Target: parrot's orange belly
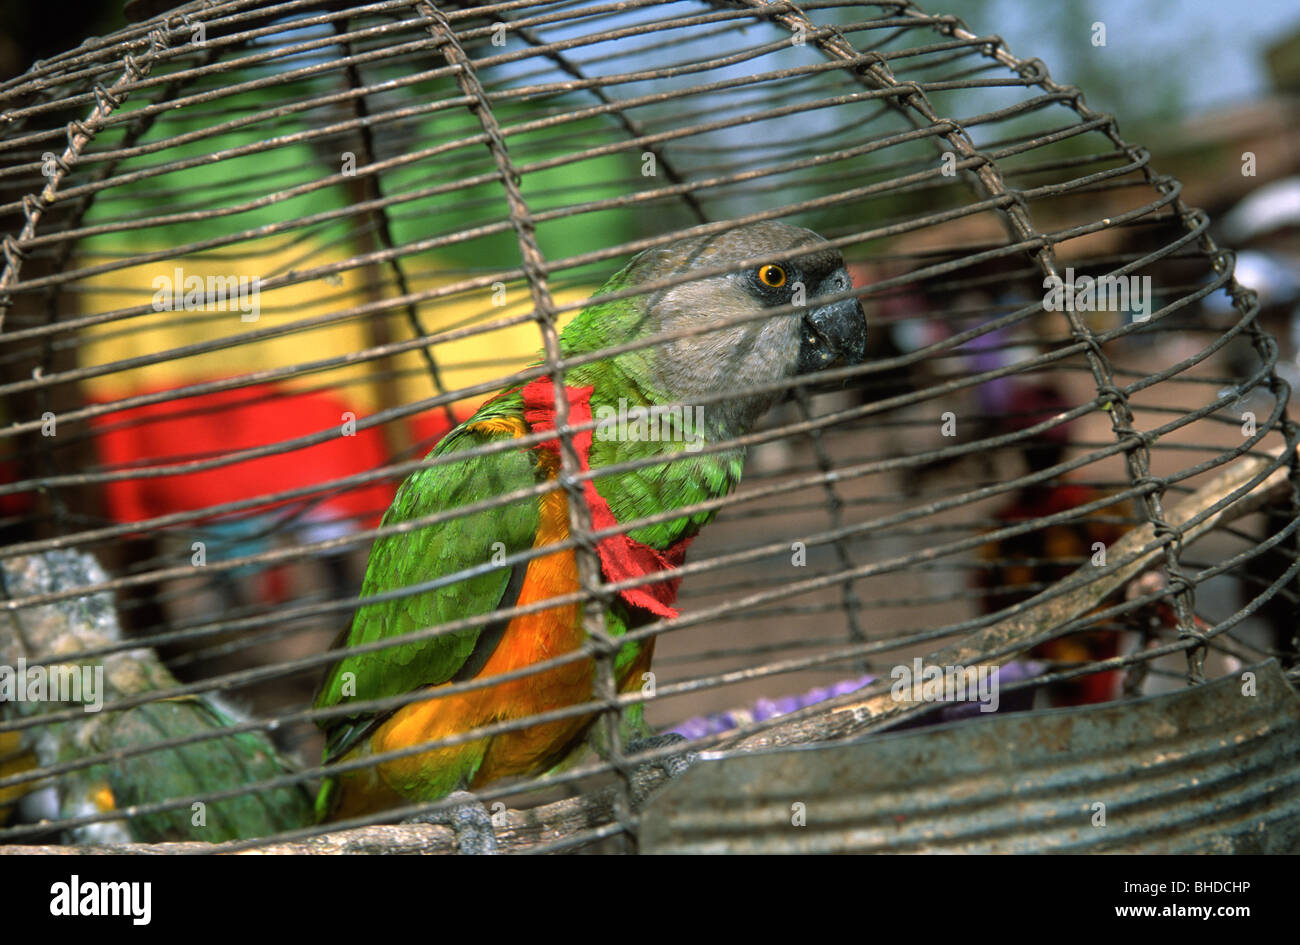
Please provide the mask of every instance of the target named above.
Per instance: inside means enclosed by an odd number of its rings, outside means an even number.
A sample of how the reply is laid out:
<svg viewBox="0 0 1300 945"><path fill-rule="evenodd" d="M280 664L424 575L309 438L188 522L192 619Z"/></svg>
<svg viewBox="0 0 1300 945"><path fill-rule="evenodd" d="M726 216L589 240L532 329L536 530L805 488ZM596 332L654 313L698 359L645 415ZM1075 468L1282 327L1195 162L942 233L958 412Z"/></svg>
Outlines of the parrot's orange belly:
<svg viewBox="0 0 1300 945"><path fill-rule="evenodd" d="M340 816L401 798L432 799L462 785L447 783L449 774L475 788L502 778L540 773L558 762L578 740L594 716L586 713L403 757L377 765L380 786L371 772L357 772L361 777L340 779L343 793ZM396 751L498 722L519 719L585 702L592 697L595 665L589 657L485 688L405 705L373 733L368 749L374 753ZM580 603L571 603L516 617L510 623L476 680L528 667L579 648L585 638ZM517 603L521 606L575 591L579 588L576 558L572 549L534 558L528 566ZM543 495L536 547L562 541L568 534L568 507L563 493L559 490ZM618 681L620 689L636 683L650 663L652 646L648 645ZM358 789L370 797L356 797Z"/></svg>

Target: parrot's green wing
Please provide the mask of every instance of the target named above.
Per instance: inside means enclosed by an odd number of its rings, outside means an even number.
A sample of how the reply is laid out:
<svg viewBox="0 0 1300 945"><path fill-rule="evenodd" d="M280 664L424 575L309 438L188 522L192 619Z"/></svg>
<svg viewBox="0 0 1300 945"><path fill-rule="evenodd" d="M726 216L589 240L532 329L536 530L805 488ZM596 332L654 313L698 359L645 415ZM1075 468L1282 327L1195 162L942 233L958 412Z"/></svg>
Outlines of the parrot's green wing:
<svg viewBox="0 0 1300 945"><path fill-rule="evenodd" d="M362 589L362 599L433 580L531 548L538 528L539 502L536 496L453 518L436 525L381 537L372 548ZM315 703L318 708L393 696L474 674L490 654L507 620L371 652L345 655L328 672ZM349 647L393 638L514 604L525 567L504 566L425 592L360 607L342 644ZM519 449L474 456L417 471L402 484L382 523L387 526L422 518L530 487L538 481L535 462L530 450ZM513 436L508 424L487 421L522 421L522 396L514 390L489 401L469 420L442 439L429 456L447 456ZM361 714L325 721L327 760L344 755L376 721L376 715Z"/></svg>

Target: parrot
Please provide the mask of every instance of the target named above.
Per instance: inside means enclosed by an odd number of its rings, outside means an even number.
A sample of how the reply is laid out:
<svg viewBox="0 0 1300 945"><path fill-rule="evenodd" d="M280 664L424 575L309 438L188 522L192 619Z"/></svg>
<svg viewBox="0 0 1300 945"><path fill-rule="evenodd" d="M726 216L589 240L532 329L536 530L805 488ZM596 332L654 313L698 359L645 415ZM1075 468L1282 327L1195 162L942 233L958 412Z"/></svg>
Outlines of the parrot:
<svg viewBox="0 0 1300 945"><path fill-rule="evenodd" d="M119 645L124 638L111 592L101 591L79 597L18 609L0 623L0 667L44 660L58 654L70 656L62 668L99 674L98 695L103 703L157 692L159 698L120 710L92 710L72 720L0 732L0 779L18 776L94 756L105 756L105 761L0 788L0 823L16 806L26 822L55 821L127 810L131 815L63 828L62 839L73 844L179 841L219 842L250 839L311 824L314 812L312 798L303 782L255 789L229 798L211 799L209 795L293 775L296 769L264 731L227 731L248 718L239 708L211 693L165 696L180 685L152 648L144 645L82 660L74 654ZM91 554L73 549L58 549L0 560L0 590L14 600L108 582L108 574ZM0 700L0 722L67 709L73 702ZM215 737L123 757L124 751L202 734ZM148 806L188 798L181 806L149 813Z"/></svg>
<svg viewBox="0 0 1300 945"><path fill-rule="evenodd" d="M767 220L643 250L608 280L558 336L562 358L571 359L686 329L718 329L679 337L565 368L563 381L570 425L598 420L596 428L572 436L581 467L596 474L581 485L594 528L605 528L725 496L739 484L745 452L743 444L704 454L692 442L726 443L746 434L787 391L753 392L754 385L862 363L867 341L866 317L856 296L821 302L854 289L839 250L809 229ZM512 672L575 650L587 639L578 602L360 654L349 649L508 607L538 602L581 589L575 551L561 550L403 597L368 603L365 599L484 565L501 545L512 555L564 541L569 536L569 499L559 485L537 496L375 539L354 618L335 643L340 656L328 667L314 703L319 710L422 691L430 696L388 712L331 713L316 718L324 736L323 764L356 761L591 700L596 669L590 658L454 695L436 698L437 687ZM339 821L406 804L432 802L503 780L538 775L556 767L583 745L595 715L573 716L348 769L325 778L315 801L318 822ZM448 462L418 469L402 483L381 523L389 527L558 479L561 461L557 439L481 455L471 451L555 428L555 382L546 374L496 393L429 453ZM602 581L611 583L678 568L692 539L716 514L712 509L639 526L596 543ZM652 621L676 616L677 578L621 590L605 608L605 630L613 640ZM675 420L668 406L730 391L732 396L683 412L669 437L604 420L660 407ZM654 637L623 643L612 663L619 692L640 688L653 659ZM620 299L601 298L673 277L689 281ZM724 321L794 304L794 312L720 325ZM602 468L657 457L666 461L600 475ZM729 266L737 270L690 279L692 271ZM624 716L648 734L638 705Z"/></svg>
<svg viewBox="0 0 1300 945"><path fill-rule="evenodd" d="M194 798L197 803L152 813L138 813L126 819L82 825L66 832L71 843L194 841L217 843L258 838L311 824L311 796L301 784L259 789L221 800L208 800L206 794L254 784L293 773L294 767L279 754L270 738L261 732L233 732L228 735L145 753L69 772L59 779L55 817L73 817L116 810L129 810L179 798ZM163 699L110 714L92 726L64 723L47 728L41 747L51 749L50 762L72 760L88 754L109 754L174 738L220 732L248 719L239 709L210 695Z"/></svg>

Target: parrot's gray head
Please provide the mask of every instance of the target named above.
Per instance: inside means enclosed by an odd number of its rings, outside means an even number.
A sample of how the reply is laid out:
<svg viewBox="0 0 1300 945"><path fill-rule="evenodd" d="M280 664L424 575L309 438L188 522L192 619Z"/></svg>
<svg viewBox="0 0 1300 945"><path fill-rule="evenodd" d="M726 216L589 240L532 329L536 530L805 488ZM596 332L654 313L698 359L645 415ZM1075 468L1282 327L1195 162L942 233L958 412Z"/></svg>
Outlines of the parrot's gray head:
<svg viewBox="0 0 1300 945"><path fill-rule="evenodd" d="M658 392L684 402L703 394L737 391L735 400L711 409L733 435L747 428L785 392L744 396L745 387L863 361L867 329L865 315L856 297L823 302L823 297L843 293L853 287L839 251L810 230L778 222L760 222L718 234L694 237L643 252L628 266L626 287L688 273L750 262L734 271L706 276L647 294L635 334L662 333L719 325L719 329L671 340L634 354L634 370ZM736 318L796 305L792 314L728 322Z"/></svg>

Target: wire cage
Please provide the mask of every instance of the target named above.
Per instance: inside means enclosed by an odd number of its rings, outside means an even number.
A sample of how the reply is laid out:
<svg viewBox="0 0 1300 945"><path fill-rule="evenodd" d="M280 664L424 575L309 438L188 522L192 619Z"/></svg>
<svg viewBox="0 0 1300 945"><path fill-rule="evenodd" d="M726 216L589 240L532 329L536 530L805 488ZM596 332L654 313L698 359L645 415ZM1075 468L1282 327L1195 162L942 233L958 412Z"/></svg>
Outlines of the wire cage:
<svg viewBox="0 0 1300 945"><path fill-rule="evenodd" d="M615 677L620 642L605 634L603 612L626 587L600 563L599 541L646 525L621 519L604 531L584 510L591 473L574 449L586 426L552 401L560 441L558 487L570 498L566 537L449 575L436 567L392 597L417 596L569 548L582 580L563 602L581 612L582 641L516 673L523 681L562 666L594 666L587 694L538 714L501 715L419 747L423 752L567 719L579 736L563 763L474 786L504 850L637 849L647 798L685 747L634 745L623 723L638 705L651 729L683 735L708 764L759 749L823 743L941 721L963 732L985 722L895 683L913 666L999 667L1000 713L1052 706L1126 711L1127 701L1193 689L1273 657L1296 680L1297 440L1273 341L1201 212L1077 90L956 19L901 2L440 3L225 0L161 10L135 5L140 22L40 63L0 87L2 506L5 603L0 658L12 686L58 668L103 669L100 712L50 694L0 700L0 841L272 848L314 837L339 849L450 849L449 832L361 834L347 830L446 807L443 797L316 823L310 794L347 760L322 767L316 686L341 655L330 644L353 621L372 544L412 531L448 543L464 510L382 521L401 481L439 462L429 450L497 391L572 372L583 359L562 360L560 333L632 255L770 220L811 228L841 253L868 326L861 363L722 387L686 406L710 411L761 387L779 401L745 435L671 455L675 464L745 446L745 472L733 492L671 501L664 514L717 513L667 575L680 581L675 607L627 631L655 652L631 686ZM515 600L418 625L369 651L489 627ZM382 712L491 690L480 675L386 697ZM701 330L633 342L649 358L690 351ZM692 276L622 290L634 301ZM825 849L837 848L835 821L819 827ZM1202 303L1230 297L1230 316Z"/></svg>

